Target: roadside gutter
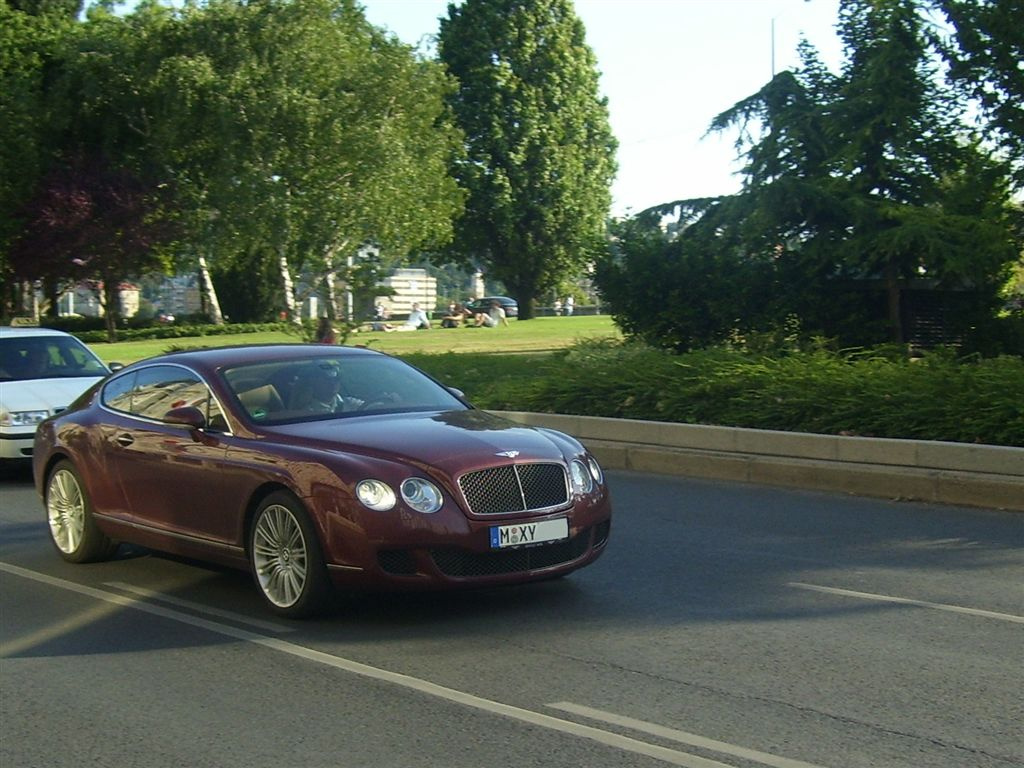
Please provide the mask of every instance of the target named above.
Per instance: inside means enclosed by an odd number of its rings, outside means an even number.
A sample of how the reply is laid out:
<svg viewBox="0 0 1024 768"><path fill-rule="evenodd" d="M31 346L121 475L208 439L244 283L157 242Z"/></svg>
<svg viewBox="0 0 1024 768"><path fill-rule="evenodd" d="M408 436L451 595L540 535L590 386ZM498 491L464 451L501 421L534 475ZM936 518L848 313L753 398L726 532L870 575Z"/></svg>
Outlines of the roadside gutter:
<svg viewBox="0 0 1024 768"><path fill-rule="evenodd" d="M557 429L578 438L606 468L847 493L863 496L1024 511L1024 448L944 442L823 435L791 432L525 412L495 412L521 424Z"/></svg>

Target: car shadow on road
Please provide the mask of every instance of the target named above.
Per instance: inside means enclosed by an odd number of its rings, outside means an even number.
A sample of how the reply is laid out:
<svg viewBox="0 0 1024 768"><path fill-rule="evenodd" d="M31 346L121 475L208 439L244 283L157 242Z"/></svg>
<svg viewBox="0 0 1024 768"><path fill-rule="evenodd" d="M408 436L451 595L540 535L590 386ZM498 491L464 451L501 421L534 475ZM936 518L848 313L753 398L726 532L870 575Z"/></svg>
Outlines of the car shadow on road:
<svg viewBox="0 0 1024 768"><path fill-rule="evenodd" d="M935 599L920 579L926 573L955 600L958 588L966 596L971 573L1001 569L1018 576L1024 569L1024 529L1019 515L913 503L896 505L884 501L707 481L659 478L656 489L648 475L612 473L616 515L608 551L591 566L560 579L524 585L466 591L338 594L324 615L307 621L288 621L271 615L261 602L249 574L122 544L115 560L83 567L59 563L47 572L170 611L235 627L281 626L291 642L363 645L408 641L489 642L497 635L526 645L563 641L581 633L623 633L655 637L681 629L720 626L755 632L758 624L796 621L842 615L878 615L907 608L891 603L828 596L793 587L794 582L898 593L923 600ZM50 546L42 519L38 523L5 525L3 552ZM162 641L172 647L231 640L194 631L164 633ZM21 651L32 656L68 652L69 646L41 644ZM130 603L119 607L117 623L139 621ZM132 632L119 634L116 650L135 651ZM138 643L152 648L152 637Z"/></svg>

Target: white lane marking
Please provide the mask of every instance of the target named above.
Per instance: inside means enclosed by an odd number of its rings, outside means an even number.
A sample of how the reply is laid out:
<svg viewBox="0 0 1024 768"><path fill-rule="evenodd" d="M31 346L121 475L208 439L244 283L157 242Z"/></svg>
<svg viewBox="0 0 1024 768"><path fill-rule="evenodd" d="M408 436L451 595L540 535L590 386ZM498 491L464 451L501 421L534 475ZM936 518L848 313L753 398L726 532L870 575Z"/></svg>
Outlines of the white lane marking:
<svg viewBox="0 0 1024 768"><path fill-rule="evenodd" d="M283 633L294 632L293 628L270 622L252 618L233 612L208 606L178 598L156 591L138 587L120 582L105 582L104 586L108 586L120 591L137 595L156 602L161 602L229 620L238 623L277 633Z"/></svg>
<svg viewBox="0 0 1024 768"><path fill-rule="evenodd" d="M818 765L774 755L703 737L698 735L632 718L568 702L548 703L549 707L612 725L620 726L669 740L755 762L774 768L824 768Z"/></svg>
<svg viewBox="0 0 1024 768"><path fill-rule="evenodd" d="M1024 624L1024 616L1009 614L953 605L850 590L798 582L790 582L787 586L811 591L876 601L910 605L963 614L995 619L1015 623Z"/></svg>
<svg viewBox="0 0 1024 768"><path fill-rule="evenodd" d="M559 718L480 697L421 679L381 669L291 643L281 639L262 635L237 627L220 623L151 603L68 581L0 561L0 571L130 609L136 610L313 662L378 681L396 685L437 698L521 722L593 741L615 749L641 755L684 768L736 768L730 765L689 753L671 749Z"/></svg>

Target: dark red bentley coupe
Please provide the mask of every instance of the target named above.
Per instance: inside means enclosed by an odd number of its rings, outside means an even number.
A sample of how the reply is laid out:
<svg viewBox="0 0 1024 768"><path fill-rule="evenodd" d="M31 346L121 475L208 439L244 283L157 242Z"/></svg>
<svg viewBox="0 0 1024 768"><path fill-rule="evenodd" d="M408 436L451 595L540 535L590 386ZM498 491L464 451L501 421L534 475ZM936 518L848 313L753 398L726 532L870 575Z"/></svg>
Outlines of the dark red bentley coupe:
<svg viewBox="0 0 1024 768"><path fill-rule="evenodd" d="M551 430L522 427L472 407L459 394L396 358L366 349L309 345L273 345L176 352L130 365L93 386L66 411L41 423L35 438L33 468L54 544L66 561L85 562L111 557L119 541L249 569L271 610L288 617L306 616L323 607L332 587L409 588L498 585L557 577L593 562L604 550L610 533L611 504L600 465L574 438Z"/></svg>

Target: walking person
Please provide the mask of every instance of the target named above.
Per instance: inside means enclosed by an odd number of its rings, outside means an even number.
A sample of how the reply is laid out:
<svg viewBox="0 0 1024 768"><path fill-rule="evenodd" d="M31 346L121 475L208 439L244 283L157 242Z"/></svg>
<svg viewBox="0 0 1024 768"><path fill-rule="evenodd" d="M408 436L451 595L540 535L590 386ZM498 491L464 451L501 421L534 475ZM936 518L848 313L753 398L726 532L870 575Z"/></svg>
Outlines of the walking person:
<svg viewBox="0 0 1024 768"><path fill-rule="evenodd" d="M316 343L323 344L337 344L337 333L328 317L325 316L320 318L315 336Z"/></svg>

